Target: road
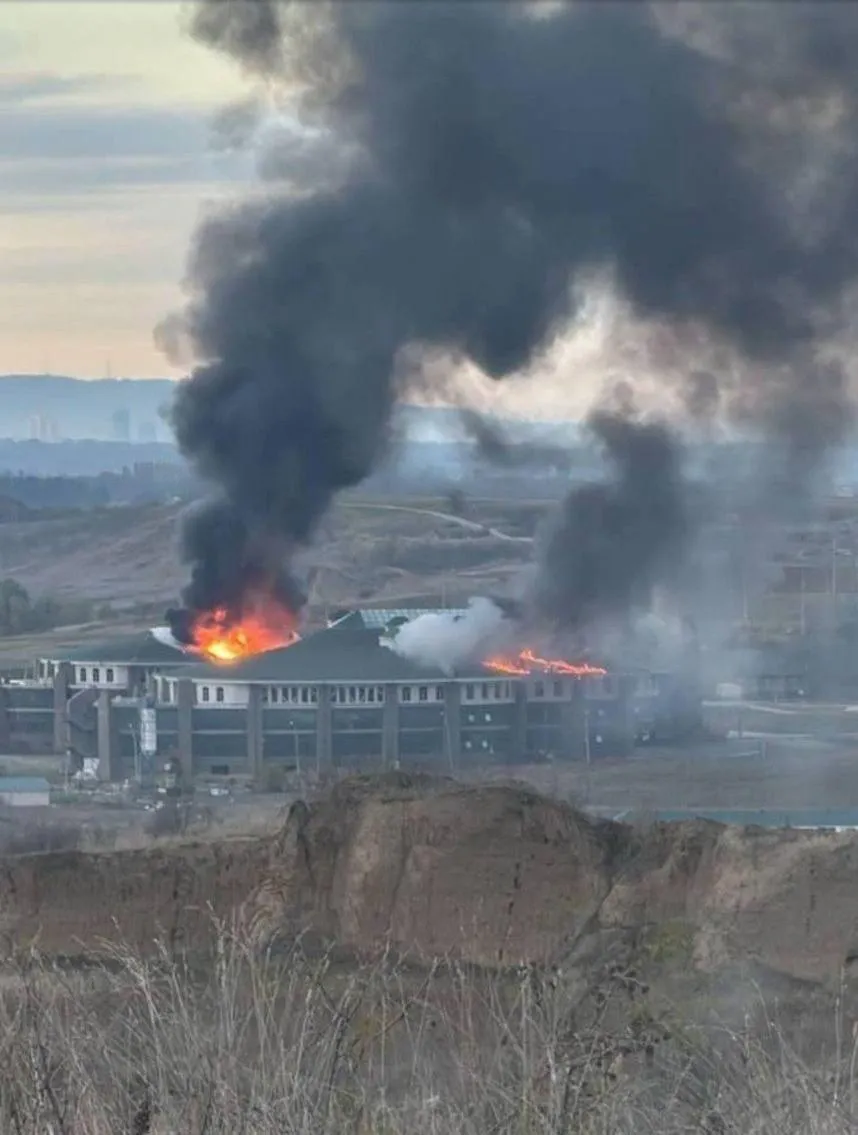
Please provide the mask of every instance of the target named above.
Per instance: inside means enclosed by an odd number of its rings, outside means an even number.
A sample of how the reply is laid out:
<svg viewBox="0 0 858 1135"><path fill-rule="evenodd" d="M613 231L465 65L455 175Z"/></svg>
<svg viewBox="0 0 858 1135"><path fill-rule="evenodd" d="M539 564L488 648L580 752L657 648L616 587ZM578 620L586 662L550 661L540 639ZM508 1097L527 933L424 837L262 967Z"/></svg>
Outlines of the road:
<svg viewBox="0 0 858 1135"><path fill-rule="evenodd" d="M484 536L490 536L502 541L521 544L533 544L533 538L526 536L515 536L477 522L461 517L436 510L414 506L388 504L384 503L366 503L351 501L341 501L340 506L344 508L382 510L407 513L431 517L435 519L454 524Z"/></svg>

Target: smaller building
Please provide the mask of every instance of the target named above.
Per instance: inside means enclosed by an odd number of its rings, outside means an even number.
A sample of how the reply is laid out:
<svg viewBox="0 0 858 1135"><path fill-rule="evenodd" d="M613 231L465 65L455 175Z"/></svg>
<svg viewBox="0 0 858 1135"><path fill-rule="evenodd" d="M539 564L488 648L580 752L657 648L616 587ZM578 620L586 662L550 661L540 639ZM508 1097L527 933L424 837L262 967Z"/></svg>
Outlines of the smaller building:
<svg viewBox="0 0 858 1135"><path fill-rule="evenodd" d="M41 777L0 777L0 804L5 806L24 807L46 807L50 805L50 786L47 780Z"/></svg>

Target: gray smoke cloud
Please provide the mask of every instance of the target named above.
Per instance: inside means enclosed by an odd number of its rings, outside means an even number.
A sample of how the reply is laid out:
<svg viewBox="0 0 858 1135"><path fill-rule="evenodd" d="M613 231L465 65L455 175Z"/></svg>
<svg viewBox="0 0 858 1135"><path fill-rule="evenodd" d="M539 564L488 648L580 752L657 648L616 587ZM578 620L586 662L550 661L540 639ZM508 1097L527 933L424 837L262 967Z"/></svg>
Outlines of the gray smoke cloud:
<svg viewBox="0 0 858 1135"><path fill-rule="evenodd" d="M237 205L201 225L191 257L183 334L200 363L178 391L172 418L180 450L218 489L218 500L186 527L184 548L193 574L182 600L189 609L238 605L248 580L263 580L286 598L297 594L283 563L307 540L336 493L363 480L386 450L392 408L403 383L403 349L424 344L472 361L498 381L524 367L573 313L572 284L581 273L607 266L636 314L700 326L755 365L752 380L690 370L678 392L693 416L720 410L763 430L783 447L791 467L806 469L849 428L852 412L844 370L819 356L818 343L837 326L858 265L858 70L853 67L858 7L842 4L654 6L581 2L544 9L513 3L390 2L288 5L256 0L210 0L198 8L193 33L265 80L293 93L294 112L347 161L297 194L283 191ZM639 602L679 549L687 526L676 435L611 402L590 423L617 475L602 486L572 493L544 547L538 578L543 611L567 625L607 607ZM289 170L289 152L266 156L265 170ZM302 15L318 26L295 39Z"/></svg>

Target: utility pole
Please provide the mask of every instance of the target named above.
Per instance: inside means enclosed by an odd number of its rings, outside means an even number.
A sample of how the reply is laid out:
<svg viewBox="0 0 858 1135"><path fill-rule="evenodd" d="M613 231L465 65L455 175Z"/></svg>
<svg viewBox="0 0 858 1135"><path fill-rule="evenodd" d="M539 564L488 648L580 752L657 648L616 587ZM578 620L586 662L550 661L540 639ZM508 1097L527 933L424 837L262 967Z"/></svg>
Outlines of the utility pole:
<svg viewBox="0 0 858 1135"><path fill-rule="evenodd" d="M837 538L836 533L832 538L831 553L831 588L832 610L832 631L836 633L838 622L838 589L837 566L837 558L839 551L837 544Z"/></svg>
<svg viewBox="0 0 858 1135"><path fill-rule="evenodd" d="M585 760L588 767L589 768L591 761L590 739L589 720L589 708L584 708L584 740Z"/></svg>

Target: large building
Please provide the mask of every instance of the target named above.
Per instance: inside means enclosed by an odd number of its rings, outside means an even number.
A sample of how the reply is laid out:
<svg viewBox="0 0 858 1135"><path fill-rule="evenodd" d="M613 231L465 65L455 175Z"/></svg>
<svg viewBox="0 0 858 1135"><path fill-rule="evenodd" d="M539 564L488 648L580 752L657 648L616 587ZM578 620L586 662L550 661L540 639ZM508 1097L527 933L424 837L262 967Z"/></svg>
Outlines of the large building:
<svg viewBox="0 0 858 1135"><path fill-rule="evenodd" d="M638 740L666 737L695 726L700 697L687 682L645 671L612 672L578 677L535 669L529 674L506 674L480 664L455 672L419 665L397 653L390 645L390 628L416 617L422 611L355 611L289 647L258 654L234 665L211 664L150 634L81 648L62 657L40 659L35 680L0 687L0 740L9 743L25 734L80 761L98 759L100 775L108 780L145 779L167 760L177 764L185 777L222 776L264 780L267 769L399 766L432 766L454 770L471 762L520 762L534 758L575 759L625 755Z"/></svg>

